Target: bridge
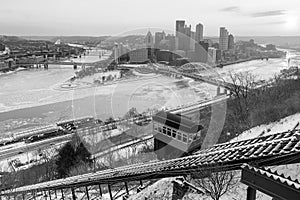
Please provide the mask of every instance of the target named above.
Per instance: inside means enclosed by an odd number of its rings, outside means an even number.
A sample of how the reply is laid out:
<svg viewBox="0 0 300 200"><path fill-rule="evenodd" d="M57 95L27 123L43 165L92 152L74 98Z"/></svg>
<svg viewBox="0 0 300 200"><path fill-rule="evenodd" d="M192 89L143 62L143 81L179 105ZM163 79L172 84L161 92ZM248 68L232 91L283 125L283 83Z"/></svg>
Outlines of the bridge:
<svg viewBox="0 0 300 200"><path fill-rule="evenodd" d="M34 199L38 196L42 195L48 191L51 199L51 192L61 191L64 200L64 193L67 189L71 189L72 193L72 199L76 200L76 189L84 187L87 199L89 199L89 186L99 186L99 193L102 197L101 185L107 184L111 199L113 200L111 188L111 185L124 183L128 193L128 182L140 180L150 180L171 177L191 175L196 175L205 171L215 172L222 171L240 170L244 169L245 164L255 164L255 167L264 167L278 165L300 163L300 129L284 132L252 139L229 143L218 144L206 149L195 152L193 155L164 161L156 161L145 163L136 164L75 176L63 179L59 179L21 187L1 191L0 196L11 198L25 197Z"/></svg>
<svg viewBox="0 0 300 200"><path fill-rule="evenodd" d="M43 60L45 61L33 62L26 62L28 61L21 62L17 62L16 65L19 66L25 66L42 65L70 65L75 66L73 65L82 66L88 65L86 66L92 66L96 65L96 62L90 63L92 62L81 62L65 61L55 61Z"/></svg>

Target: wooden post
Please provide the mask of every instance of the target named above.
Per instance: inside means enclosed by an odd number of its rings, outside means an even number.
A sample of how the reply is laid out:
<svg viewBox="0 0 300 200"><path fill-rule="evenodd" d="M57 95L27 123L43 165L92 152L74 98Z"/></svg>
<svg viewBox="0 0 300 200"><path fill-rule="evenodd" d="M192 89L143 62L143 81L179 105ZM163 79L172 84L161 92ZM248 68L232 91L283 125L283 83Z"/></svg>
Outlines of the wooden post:
<svg viewBox="0 0 300 200"><path fill-rule="evenodd" d="M127 182L125 182L125 185L126 193L129 194L129 191Z"/></svg>
<svg viewBox="0 0 300 200"><path fill-rule="evenodd" d="M54 192L55 190L55 197L57 200L57 192L55 188Z"/></svg>
<svg viewBox="0 0 300 200"><path fill-rule="evenodd" d="M72 199L75 200L76 200L76 196L74 188L71 188L72 195Z"/></svg>
<svg viewBox="0 0 300 200"><path fill-rule="evenodd" d="M88 186L85 186L86 192L87 200L90 200L88 190Z"/></svg>
<svg viewBox="0 0 300 200"><path fill-rule="evenodd" d="M45 200L47 200L47 194L45 190L44 193Z"/></svg>
<svg viewBox="0 0 300 200"><path fill-rule="evenodd" d="M102 197L102 191L100 183L99 185L99 189L100 197Z"/></svg>
<svg viewBox="0 0 300 200"><path fill-rule="evenodd" d="M36 192L32 192L33 198L35 200L36 200Z"/></svg>
<svg viewBox="0 0 300 200"><path fill-rule="evenodd" d="M108 188L110 197L111 200L113 200L112 191L111 193L111 188L110 184L108 184Z"/></svg>
<svg viewBox="0 0 300 200"><path fill-rule="evenodd" d="M51 196L51 191L50 190L48 191L49 195L49 199L51 200L52 199Z"/></svg>
<svg viewBox="0 0 300 200"><path fill-rule="evenodd" d="M64 200L64 193L62 188L61 190L62 200Z"/></svg>
<svg viewBox="0 0 300 200"><path fill-rule="evenodd" d="M256 190L248 186L247 189L247 200L255 200L256 198Z"/></svg>
<svg viewBox="0 0 300 200"><path fill-rule="evenodd" d="M140 181L140 185L143 186L143 183L141 179Z"/></svg>

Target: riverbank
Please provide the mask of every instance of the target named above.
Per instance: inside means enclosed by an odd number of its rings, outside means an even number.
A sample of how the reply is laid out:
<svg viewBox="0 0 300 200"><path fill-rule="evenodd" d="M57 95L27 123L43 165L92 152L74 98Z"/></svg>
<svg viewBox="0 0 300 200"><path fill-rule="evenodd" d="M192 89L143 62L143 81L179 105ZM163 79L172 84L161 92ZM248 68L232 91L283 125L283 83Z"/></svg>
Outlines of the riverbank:
<svg viewBox="0 0 300 200"><path fill-rule="evenodd" d="M258 58L253 58L243 59L235 61L228 62L222 63L217 64L216 67L222 68L222 67L230 65L242 63L251 61L256 60L262 60L267 59L265 60L272 59L277 59L275 58L266 58L256 57Z"/></svg>

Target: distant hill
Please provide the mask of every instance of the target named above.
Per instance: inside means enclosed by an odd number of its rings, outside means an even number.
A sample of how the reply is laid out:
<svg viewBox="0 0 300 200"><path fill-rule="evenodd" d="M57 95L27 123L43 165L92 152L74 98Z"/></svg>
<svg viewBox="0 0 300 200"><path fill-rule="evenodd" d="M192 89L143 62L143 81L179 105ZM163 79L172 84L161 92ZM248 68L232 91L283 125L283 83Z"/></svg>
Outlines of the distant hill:
<svg viewBox="0 0 300 200"><path fill-rule="evenodd" d="M130 43L140 43L144 41L145 35L129 35L127 36L119 37L101 36L97 37L91 36L22 36L18 37L14 36L0 36L0 40L4 37L4 39L15 40L20 40L24 39L31 40L45 40L53 42L57 41L59 39L64 42L69 43L77 43L81 44L88 43L97 44L104 40L107 40L115 42ZM300 48L300 36L235 36L235 42L240 40L245 41L249 41L250 39L254 39L255 43L264 44L274 44L277 46L295 48ZM218 42L218 37L217 36L213 37L204 37L210 39L214 42Z"/></svg>
<svg viewBox="0 0 300 200"><path fill-rule="evenodd" d="M262 44L273 44L277 46L295 48L300 48L300 36L235 36L235 41L249 41L250 39L254 39L255 43ZM210 39L214 42L218 42L218 37L207 37L205 38Z"/></svg>

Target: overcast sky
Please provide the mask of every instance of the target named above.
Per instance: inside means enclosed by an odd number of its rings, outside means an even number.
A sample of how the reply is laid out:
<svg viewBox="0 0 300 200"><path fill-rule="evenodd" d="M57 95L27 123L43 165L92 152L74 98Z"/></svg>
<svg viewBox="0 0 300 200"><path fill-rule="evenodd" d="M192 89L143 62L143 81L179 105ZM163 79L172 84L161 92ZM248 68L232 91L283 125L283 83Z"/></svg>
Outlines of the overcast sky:
<svg viewBox="0 0 300 200"><path fill-rule="evenodd" d="M223 26L227 27L229 31L235 35L243 36L274 35L300 35L300 0L294 0L199 0L106 0L46 0L0 0L0 34L13 35L90 35L94 36L103 35L115 35L135 29L156 27L168 30L174 30L176 19L183 19L193 27L199 22L204 24L204 34L207 36L217 36L219 33L219 27Z"/></svg>

